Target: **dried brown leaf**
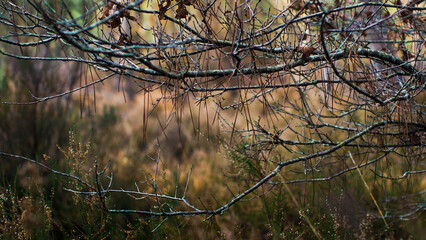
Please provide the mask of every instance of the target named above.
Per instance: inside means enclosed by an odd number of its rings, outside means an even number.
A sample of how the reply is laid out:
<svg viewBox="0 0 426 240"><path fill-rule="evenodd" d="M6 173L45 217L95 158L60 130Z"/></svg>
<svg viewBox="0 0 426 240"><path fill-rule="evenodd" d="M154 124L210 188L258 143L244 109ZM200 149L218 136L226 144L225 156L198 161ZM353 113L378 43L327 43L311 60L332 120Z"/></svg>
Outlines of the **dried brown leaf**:
<svg viewBox="0 0 426 240"><path fill-rule="evenodd" d="M302 59L307 60L311 54L315 51L315 47L309 46L302 47L300 46L296 48L296 50L302 53Z"/></svg>
<svg viewBox="0 0 426 240"><path fill-rule="evenodd" d="M163 0L165 1L160 1L159 4L159 19L164 19L165 14L168 9L169 8L171 4L171 0Z"/></svg>
<svg viewBox="0 0 426 240"><path fill-rule="evenodd" d="M186 18L186 17L188 14L189 13L186 8L184 4L182 3L184 2L180 2L178 6L178 9L176 11L176 15L175 17L179 19L182 18Z"/></svg>
<svg viewBox="0 0 426 240"><path fill-rule="evenodd" d="M101 15L99 18L101 20L102 20L109 16L110 14L110 10L112 9L113 5L113 3L109 2L107 2L105 6L102 8Z"/></svg>

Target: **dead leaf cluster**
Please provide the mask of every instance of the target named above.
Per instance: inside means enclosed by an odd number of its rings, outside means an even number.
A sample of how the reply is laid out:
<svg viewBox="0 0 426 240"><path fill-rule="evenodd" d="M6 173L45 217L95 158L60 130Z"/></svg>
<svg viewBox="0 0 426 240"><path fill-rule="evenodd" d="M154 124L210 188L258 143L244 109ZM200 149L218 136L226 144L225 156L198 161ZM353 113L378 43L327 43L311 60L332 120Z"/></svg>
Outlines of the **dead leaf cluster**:
<svg viewBox="0 0 426 240"><path fill-rule="evenodd" d="M130 15L130 13L127 9L123 10L124 5L127 3L122 0L120 1L114 1L114 2L107 0L106 3L102 9L100 18L98 19L102 20L106 18L107 18L117 12L121 12L119 14L109 19L105 22L106 25L111 28L115 28L121 25L122 21L121 20L123 17L133 21L134 21L138 20L134 16Z"/></svg>
<svg viewBox="0 0 426 240"><path fill-rule="evenodd" d="M192 5L194 0L176 0L178 8L177 8L175 17L178 19L186 18L189 13L186 7ZM165 19L165 14L169 8L173 0L160 0L159 5L159 18L161 19Z"/></svg>

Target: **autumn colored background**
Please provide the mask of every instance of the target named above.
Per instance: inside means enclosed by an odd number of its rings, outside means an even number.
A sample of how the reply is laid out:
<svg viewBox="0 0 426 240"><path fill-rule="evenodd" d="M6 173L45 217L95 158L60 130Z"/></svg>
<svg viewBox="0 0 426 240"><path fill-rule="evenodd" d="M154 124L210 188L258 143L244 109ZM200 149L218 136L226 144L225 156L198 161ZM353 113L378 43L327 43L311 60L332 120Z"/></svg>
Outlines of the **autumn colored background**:
<svg viewBox="0 0 426 240"><path fill-rule="evenodd" d="M277 90L242 107L228 107L225 112L220 106L231 106L241 101L250 101L247 92L225 91L216 98L208 98L200 94L181 94L167 86L153 87L124 75L115 75L97 84L72 93L35 104L15 104L32 102L37 97L53 96L107 77L108 73L89 65L74 62L25 60L0 55L0 97L0 147L0 151L33 159L53 169L74 175L84 180L93 181L93 174L107 166L108 177L102 178L105 184L113 177L112 188L148 192L159 191L170 196L185 197L189 201L207 209L216 209L263 177L273 169L273 163L296 156L288 153L282 148L273 148L266 144L247 148L253 141L248 135L255 122L267 129L279 129L283 126L301 127L298 122L291 122L290 117L276 118L271 102L293 108L290 113L297 113L295 105L302 106L301 90L296 88ZM419 134L415 142L421 146L411 151L413 155L420 156L416 160L393 153L374 165L354 170L326 181L312 182L296 182L291 180L323 177L320 172L306 172L305 165L315 164L311 161L287 167L273 179L220 215L154 216L131 213L106 213L97 203L97 196L76 194L72 191L82 190L83 186L24 159L0 155L0 238L6 239L318 239L420 239L424 233L424 192L426 181L422 174L414 174L395 181L379 177L371 169L398 177L408 170L424 170L424 134ZM159 203L135 195L118 193L107 196L113 209L160 210L180 209L180 205L172 200ZM28 48L11 47L2 41L1 50L17 54L51 57L85 54L62 48L53 42L40 47ZM153 15L131 13L127 17L133 31L152 41L155 37L146 33L136 22L147 28L156 24ZM260 75L252 78L219 78L214 82L214 86L237 86L269 81ZM319 90L307 89L308 106L321 108L325 94ZM350 159L338 165L343 169L372 160L361 154L354 154L353 165ZM85 1L67 1L68 9L77 16L85 11ZM177 4L176 18L184 18L195 11L191 4L185 5ZM378 202L384 212L388 208L401 213L398 217L381 218L374 200ZM299 46L296 50L302 59L308 59L318 46L308 48ZM335 89L336 100L327 99L337 107L346 105L337 97L345 95L345 88L341 86ZM231 62L209 62L207 58L200 66L211 67L233 66ZM283 9L291 2L276 3L266 1L262 8L273 6ZM331 138L342 139L347 138L330 130L323 133ZM360 121L369 122L369 113L352 116ZM297 70L301 72L316 68L312 62ZM424 104L424 89L414 100ZM111 26L122 23L111 21L101 30L107 32ZM163 27L170 32L179 32L172 24ZM257 64L270 64L274 60L260 59ZM385 138L371 140L376 143L394 141ZM56 9L62 8L59 2L48 1ZM100 7L96 16L101 20L105 18ZM320 69L314 73L315 78L324 77ZM287 133L286 137L297 139L297 133ZM386 111L378 106L372 106L373 111ZM348 152L356 153L356 147L347 147ZM219 29L221 25L217 24L214 30L226 37ZM209 59L219 58L222 54L218 53ZM425 123L420 113L417 121ZM94 168L95 159L100 169ZM294 9L301 8L296 1ZM424 47L420 55L424 59ZM7 28L0 25L1 32Z"/></svg>

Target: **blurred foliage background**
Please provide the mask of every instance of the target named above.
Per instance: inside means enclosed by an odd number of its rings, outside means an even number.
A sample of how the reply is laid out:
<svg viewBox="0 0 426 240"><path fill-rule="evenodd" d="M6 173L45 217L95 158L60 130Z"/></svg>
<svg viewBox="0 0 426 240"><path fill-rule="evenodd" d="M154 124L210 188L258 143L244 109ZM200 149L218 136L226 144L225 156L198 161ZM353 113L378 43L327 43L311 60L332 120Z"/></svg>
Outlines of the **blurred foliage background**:
<svg viewBox="0 0 426 240"><path fill-rule="evenodd" d="M270 151L260 148L247 148L247 139L222 132L223 127L216 115L216 105L209 101L199 102L189 97L178 100L169 99L157 100L164 96L163 89L149 92L140 91L140 86L129 78L123 76L63 97L32 105L0 104L0 150L34 159L60 171L72 173L84 179L90 179L95 158L102 167L111 161L115 189L124 186L135 190L158 171L158 183L163 192L173 195L178 184L180 195L190 175L186 197L211 209L227 202L232 195L262 178L261 171L269 160L280 161L281 152L275 149ZM96 206L94 196L82 197L65 190L71 184L77 184L26 161L0 156L0 238L7 239L315 239L319 236L324 239L420 239L425 233L423 211L403 219L392 218L388 220L389 229L377 215L377 209L370 196L370 192L382 207L403 210L408 207L397 196L404 196L406 204L423 201L426 182L422 175L414 175L400 181L395 181L379 178L366 169L361 169L363 178L355 170L325 182L311 182L288 184L273 183L264 185L248 198L235 205L222 215L212 217L204 216L153 217L127 213L109 215ZM33 102L33 96L51 96L97 79L102 73L79 63L18 60L0 55L0 101L5 102ZM147 209L164 207L119 195L110 195L115 209ZM48 42L44 48L38 48L38 55L49 57L66 56L67 52ZM390 169L397 175L405 166L403 161L384 161L374 167ZM84 11L85 1L70 1L69 8L75 16ZM279 177L282 183L292 174L300 170L295 167L282 172ZM240 97L233 92L223 94L224 101L231 102ZM268 115L260 103L256 109L252 109L252 115ZM299 98L298 91L288 91L286 98ZM223 113L230 118L236 117L236 110ZM36 51L28 48L17 48L9 51ZM236 125L245 125L244 119L237 119ZM315 178L316 174L313 170L306 178ZM59 1L47 1L53 8ZM364 180L371 189L366 189Z"/></svg>

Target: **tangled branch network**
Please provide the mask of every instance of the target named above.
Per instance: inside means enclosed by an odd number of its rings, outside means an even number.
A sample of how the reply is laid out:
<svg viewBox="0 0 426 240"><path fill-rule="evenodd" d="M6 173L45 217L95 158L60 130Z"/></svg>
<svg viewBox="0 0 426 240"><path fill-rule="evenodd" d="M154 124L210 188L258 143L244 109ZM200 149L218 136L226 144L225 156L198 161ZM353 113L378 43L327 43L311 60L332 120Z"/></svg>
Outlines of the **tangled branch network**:
<svg viewBox="0 0 426 240"><path fill-rule="evenodd" d="M297 0L280 5L272 1L232 0L187 0L84 1L84 7L79 10L71 7L71 1L2 1L0 2L1 54L18 59L36 61L72 62L90 67L100 73L99 78L71 90L48 96L35 96L31 102L9 102L5 104L35 104L64 96L102 83L117 76L126 76L137 83L142 91L149 92L164 89L162 99L194 98L197 102L211 102L215 104L217 115L222 124L224 132L241 143L231 147L234 153L239 154L258 164L257 173L245 176L250 185L243 191L232 195L227 203L213 209L191 202L186 197L190 176L182 194L166 195L158 189L156 176L145 181L152 187L152 191L112 189L112 174L108 175L108 164L103 171L96 170L94 181L90 182L69 174L59 172L31 159L7 153L1 155L33 162L57 174L81 183L84 189L67 189L77 194L97 197L99 207L111 213L128 212L159 216L188 215L214 215L223 213L233 205L251 194L258 194L261 186L327 181L361 168L368 168L386 161L396 164L409 162L421 167L425 154L425 56L426 12L425 4L419 0L389 2ZM159 210L114 209L108 205L108 197L113 194L126 194L136 199L165 203ZM408 169L399 176L391 176L374 170L375 176L394 181L425 172L421 169ZM54 47L61 50L54 55L35 50ZM180 202L178 209L167 202ZM420 203L411 212L424 209ZM237 123L235 115L244 121L242 125ZM255 111L260 107L264 109L261 115ZM395 216L390 212L385 212L384 217ZM283 177L282 173L287 170L292 173ZM160 158L153 158L157 165Z"/></svg>

